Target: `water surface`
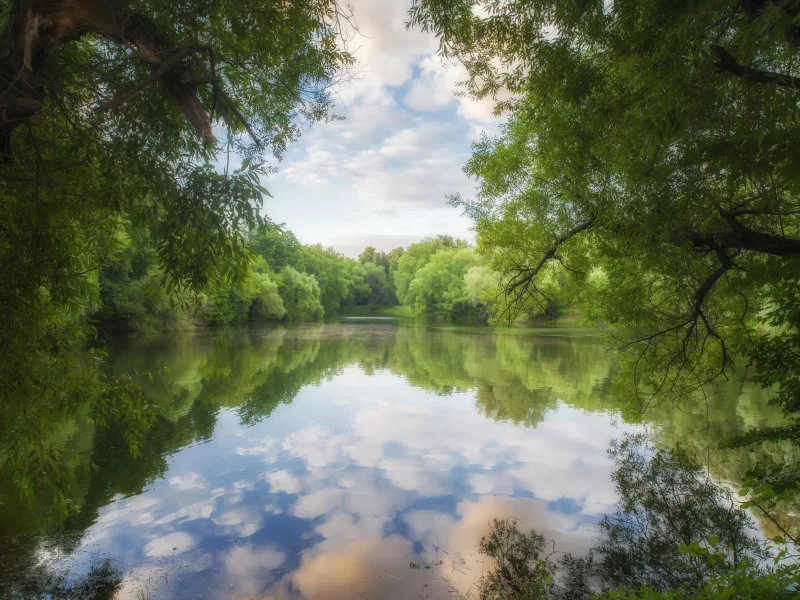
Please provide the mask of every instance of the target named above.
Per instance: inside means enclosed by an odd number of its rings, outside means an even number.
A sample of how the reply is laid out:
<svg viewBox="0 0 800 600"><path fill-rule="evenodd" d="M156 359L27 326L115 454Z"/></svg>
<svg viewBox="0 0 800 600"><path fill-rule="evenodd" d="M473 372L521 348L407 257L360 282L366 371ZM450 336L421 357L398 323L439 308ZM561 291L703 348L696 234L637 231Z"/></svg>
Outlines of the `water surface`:
<svg viewBox="0 0 800 600"><path fill-rule="evenodd" d="M117 598L447 598L472 596L475 582L488 565L475 549L493 519L515 517L556 541L556 550L583 553L592 543L595 524L616 502L606 447L625 433L647 429L659 443L682 443L701 451L712 441L773 418L758 395L721 392L706 405L654 410L648 418L657 425L647 427L621 414L610 389L615 360L596 336L543 329L535 335L496 336L489 331L406 327L384 321L349 319L340 323L289 328L242 327L182 336L125 336L108 340L110 370L135 374L162 415L143 445L142 456L132 459L119 429L96 429L79 417L59 423L55 430L80 463L73 498L83 506L80 514L64 518L46 507L3 506L0 546L5 582L44 559L76 578L106 558L123 577ZM740 453L713 467L720 478L735 479L750 465L748 456Z"/></svg>

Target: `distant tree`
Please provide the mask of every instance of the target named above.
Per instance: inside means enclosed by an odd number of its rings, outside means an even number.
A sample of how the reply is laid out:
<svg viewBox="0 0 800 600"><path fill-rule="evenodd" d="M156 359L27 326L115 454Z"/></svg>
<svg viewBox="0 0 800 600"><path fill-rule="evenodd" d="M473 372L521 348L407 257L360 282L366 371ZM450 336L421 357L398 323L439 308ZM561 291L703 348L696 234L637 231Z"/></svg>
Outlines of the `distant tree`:
<svg viewBox="0 0 800 600"><path fill-rule="evenodd" d="M445 248L437 251L430 259L416 274L409 287L405 302L421 314L436 315L452 319L463 319L476 315L476 307L467 288L465 279L469 270L478 265L479 260L473 248Z"/></svg>
<svg viewBox="0 0 800 600"><path fill-rule="evenodd" d="M371 263L378 264L379 258L379 253L373 246L369 246L359 255L358 259L361 264Z"/></svg>
<svg viewBox="0 0 800 600"><path fill-rule="evenodd" d="M391 281L383 267L378 264L372 262L368 262L362 265L362 276L365 284L369 286L369 295L367 302L373 305L389 306L397 304L397 299Z"/></svg>
<svg viewBox="0 0 800 600"><path fill-rule="evenodd" d="M373 247L367 247L359 257L360 264L374 264L379 266L384 269L385 276L391 280L397 268L399 260L404 251L403 248L395 248L389 253L378 251Z"/></svg>
<svg viewBox="0 0 800 600"><path fill-rule="evenodd" d="M286 266L281 270L278 282L278 289L287 317L294 320L306 320L317 319L323 315L324 309L320 299L320 288L315 278L311 275L299 272L290 266Z"/></svg>
<svg viewBox="0 0 800 600"><path fill-rule="evenodd" d="M249 246L252 251L263 258L272 270L279 271L287 265L302 270L304 267L302 251L302 245L293 233L286 229L271 226L261 230L253 231L250 236Z"/></svg>
<svg viewBox="0 0 800 600"><path fill-rule="evenodd" d="M287 314L280 294L278 284L275 280L275 276L270 274L267 267L266 262L259 264L257 263L255 268L252 273L254 292L254 296L249 309L251 318L268 320L281 319Z"/></svg>
<svg viewBox="0 0 800 600"><path fill-rule="evenodd" d="M456 240L449 236L439 236L434 238L430 238L410 246L402 253L397 262L397 267L394 273L394 280L397 297L402 304L408 304L409 287L416 274L430 259L440 249L447 248L466 247L466 241Z"/></svg>
<svg viewBox="0 0 800 600"><path fill-rule="evenodd" d="M353 287L359 284L360 272L356 271L357 262L345 257L332 249L325 249L320 245L303 246L302 251L304 271L315 277L319 285L321 296L321 301L326 315L334 315L342 305L353 295Z"/></svg>
<svg viewBox="0 0 800 600"><path fill-rule="evenodd" d="M390 251L387 255L388 262L389 266L389 275L393 276L398 267L400 259L404 253L404 249L401 247L397 247Z"/></svg>

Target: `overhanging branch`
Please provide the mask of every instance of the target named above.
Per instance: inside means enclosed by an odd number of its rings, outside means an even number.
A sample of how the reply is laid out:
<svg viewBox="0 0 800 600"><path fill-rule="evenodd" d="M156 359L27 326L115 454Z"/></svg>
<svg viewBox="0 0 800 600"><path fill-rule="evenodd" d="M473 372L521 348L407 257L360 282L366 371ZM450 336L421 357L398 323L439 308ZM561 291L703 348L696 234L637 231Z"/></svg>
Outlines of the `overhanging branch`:
<svg viewBox="0 0 800 600"><path fill-rule="evenodd" d="M588 220L577 225L555 240L551 246L542 256L538 263L533 267L524 267L516 269L516 273L524 275L523 279L517 286L531 280L536 277L545 264L556 257L556 253L561 246L575 236L591 228L595 221L595 217L590 217Z"/></svg>
<svg viewBox="0 0 800 600"><path fill-rule="evenodd" d="M546 313L546 306L541 300L550 301L549 297L536 287L534 280L543 267L551 260L563 260L557 254L560 247L576 236L586 231L592 227L596 220L594 216L592 216L572 228L554 240L551 246L545 251L536 265L532 267L522 267L510 269L511 275L501 293L511 300L506 301L506 311L510 316L514 316L513 309L518 315L524 299L530 299L540 307Z"/></svg>
<svg viewBox="0 0 800 600"><path fill-rule="evenodd" d="M800 240L760 232L750 229L736 221L738 225L735 230L722 232L702 233L690 231L685 235L695 248L712 250L721 249L746 250L776 256L785 257L800 254Z"/></svg>
<svg viewBox="0 0 800 600"><path fill-rule="evenodd" d="M219 78L217 78L204 66L200 60L197 60L197 65L207 79L213 82L214 88L217 93L228 106L229 108L244 126L251 137L260 148L262 143L254 131L251 125L237 107L235 103L225 91L219 83Z"/></svg>
<svg viewBox="0 0 800 600"><path fill-rule="evenodd" d="M0 33L0 160L10 160L10 137L17 126L28 122L44 105L46 74L42 73L47 58L61 45L77 39L88 33L92 33L109 42L131 48L138 52L142 60L154 69L151 75L116 98L101 103L100 108L110 108L121 105L159 78L171 100L183 113L198 137L214 142L210 120L197 95L197 82L193 81L190 65L181 64L186 51L176 48L162 37L153 23L145 16L123 8L124 3L98 0L12 0L8 20Z"/></svg>
<svg viewBox="0 0 800 600"><path fill-rule="evenodd" d="M181 48L176 51L172 57L165 61L146 78L129 89L111 99L98 103L97 110L110 109L118 107L130 100L142 91L148 86L169 73L181 64L184 58L189 55L190 48Z"/></svg>
<svg viewBox="0 0 800 600"><path fill-rule="evenodd" d="M716 68L722 71L730 73L745 80L761 83L776 85L793 89L800 89L800 78L788 75L755 69L750 68L740 64L727 50L718 45L713 45L712 50L717 56L718 60L713 64Z"/></svg>

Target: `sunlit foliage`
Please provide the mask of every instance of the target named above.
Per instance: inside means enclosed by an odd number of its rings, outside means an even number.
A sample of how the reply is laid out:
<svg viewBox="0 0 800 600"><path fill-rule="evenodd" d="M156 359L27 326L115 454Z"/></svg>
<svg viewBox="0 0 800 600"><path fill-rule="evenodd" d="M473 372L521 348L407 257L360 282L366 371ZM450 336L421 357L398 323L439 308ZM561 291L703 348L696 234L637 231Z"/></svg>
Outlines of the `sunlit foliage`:
<svg viewBox="0 0 800 600"><path fill-rule="evenodd" d="M480 185L476 199L453 198L476 222L479 249L500 276L510 318L533 307L546 310L556 284L570 303L607 324L614 345L625 350L619 388L640 411L664 401L679 402L712 382L729 379L737 368L748 367L748 376L778 390L778 401L791 413L798 411L797 292L800 281L800 161L797 63L799 3L782 1L704 0L699 2L542 0L414 0L409 24L437 34L442 55L465 65L467 76L462 92L474 98L494 99L507 121L496 137L478 140L466 170ZM771 437L797 438L796 426L770 432Z"/></svg>
<svg viewBox="0 0 800 600"><path fill-rule="evenodd" d="M146 429L151 418L146 401L131 382L104 380L101 374L102 353L83 350L93 331L87 317L100 310L126 313L132 321L182 329L187 319L173 308L195 309L200 291L215 297L219 322L236 321L245 313L243 300L258 292L254 281L243 281L250 263L246 233L264 226L262 178L273 169L264 161L281 154L307 124L330 117L330 88L353 64L343 33L352 29L348 14L333 0L300 0L278 3L251 0L83 1L77 2L8 0L0 3L0 284L0 428L2 440L14 440L0 458L4 480L12 472L22 495L48 495L52 483L57 502L66 503L56 450L45 443L49 436L42 415L67 413L87 401L92 417L100 421L112 414L128 419L132 441ZM117 270L116 281L98 284L100 268ZM218 288L220 280L242 281L233 293ZM137 251L120 256L132 244Z"/></svg>

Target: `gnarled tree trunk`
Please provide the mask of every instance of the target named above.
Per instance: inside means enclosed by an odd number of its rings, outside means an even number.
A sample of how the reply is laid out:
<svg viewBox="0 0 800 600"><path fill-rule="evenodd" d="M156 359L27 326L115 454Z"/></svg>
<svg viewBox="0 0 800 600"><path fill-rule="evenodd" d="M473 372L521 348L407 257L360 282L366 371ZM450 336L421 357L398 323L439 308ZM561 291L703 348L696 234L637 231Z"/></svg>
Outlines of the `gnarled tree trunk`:
<svg viewBox="0 0 800 600"><path fill-rule="evenodd" d="M45 94L43 67L46 60L57 47L91 33L113 43L128 46L138 51L143 61L152 66L153 74L149 79L128 92L126 99L141 91L150 80L160 79L171 99L181 110L198 136L213 141L210 120L196 93L196 85L191 74L193 54L189 48L178 48L168 42L148 19L128 8L123 0L13 0L9 18L0 36L0 160L9 160L11 154L10 139L15 128L29 121L43 106ZM119 104L112 101L104 104L106 108Z"/></svg>

